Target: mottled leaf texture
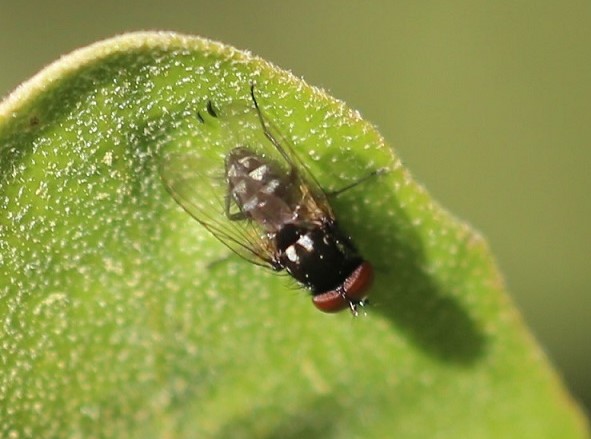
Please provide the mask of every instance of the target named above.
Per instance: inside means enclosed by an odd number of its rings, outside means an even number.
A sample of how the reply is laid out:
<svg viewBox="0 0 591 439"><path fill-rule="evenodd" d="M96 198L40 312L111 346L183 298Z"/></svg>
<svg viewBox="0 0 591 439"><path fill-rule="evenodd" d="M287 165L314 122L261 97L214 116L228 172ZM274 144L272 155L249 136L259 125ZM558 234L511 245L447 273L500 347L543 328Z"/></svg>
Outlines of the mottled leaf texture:
<svg viewBox="0 0 591 439"><path fill-rule="evenodd" d="M530 335L506 293L490 251L480 235L442 209L412 177L374 127L341 102L259 58L212 41L169 33L137 33L106 40L64 57L16 90L0 105L0 436L9 438L76 437L198 438L582 438L588 435L586 422ZM376 271L370 304L357 319L345 312L330 316L315 310L308 295L287 277L236 257L173 200L163 185L159 171L164 154L189 152L217 171L217 141L204 142L199 131L199 113L206 112L209 100L221 109L250 104L249 84L254 81L260 106L326 191L336 190L377 169L390 169L333 199L334 212Z"/></svg>

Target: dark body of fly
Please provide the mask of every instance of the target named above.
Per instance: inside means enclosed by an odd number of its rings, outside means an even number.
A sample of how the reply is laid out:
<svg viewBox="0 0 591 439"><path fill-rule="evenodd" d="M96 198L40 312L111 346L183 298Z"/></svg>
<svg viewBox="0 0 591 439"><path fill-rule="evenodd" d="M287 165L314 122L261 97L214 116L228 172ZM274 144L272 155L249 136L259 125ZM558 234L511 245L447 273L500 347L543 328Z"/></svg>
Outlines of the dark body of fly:
<svg viewBox="0 0 591 439"><path fill-rule="evenodd" d="M204 126L202 140L207 148L212 142L228 148L224 156L224 180L220 179L215 172L221 162L217 162L217 154L210 156L200 155L191 160L190 154L173 154L163 160L161 174L168 190L182 207L230 249L251 262L278 270L285 270L297 281L311 292L313 303L323 312L334 312L349 308L356 315L358 306L363 304L373 277L372 265L361 257L348 236L339 229L325 193L295 154L288 140L263 116L251 86L251 95L255 111L240 111L237 116L228 108L226 117L220 115L209 101L206 113L198 114L198 121ZM247 133L253 134L253 125L258 122L264 136L240 138ZM219 215L216 197L220 199L224 212ZM241 128L243 121L249 129Z"/></svg>
<svg viewBox="0 0 591 439"><path fill-rule="evenodd" d="M309 210L309 204L306 200L307 194L301 191L295 175L283 174L278 166L244 147L237 147L229 153L226 159L226 171L229 187L229 196L239 208L238 214L230 214L228 205L227 214L238 220L246 219L256 221L274 244L276 251L273 262L276 269L286 269L289 274L316 295L338 289L352 273L364 263L348 237L341 232L332 217Z"/></svg>

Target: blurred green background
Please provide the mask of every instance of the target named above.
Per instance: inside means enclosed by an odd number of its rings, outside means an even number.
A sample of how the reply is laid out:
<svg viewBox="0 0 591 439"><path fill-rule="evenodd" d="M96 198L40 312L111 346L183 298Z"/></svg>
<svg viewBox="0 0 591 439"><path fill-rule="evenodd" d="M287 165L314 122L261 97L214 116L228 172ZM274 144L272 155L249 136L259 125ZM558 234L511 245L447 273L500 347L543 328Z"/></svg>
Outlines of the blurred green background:
<svg viewBox="0 0 591 439"><path fill-rule="evenodd" d="M172 30L213 38L259 55L323 88L362 112L364 117L376 124L410 170L444 206L482 231L488 238L513 297L531 328L565 379L576 398L591 408L591 293L590 233L591 213L591 1L484 1L452 0L448 2L303 0L296 2L263 1L253 2L166 0L81 2L73 0L11 2L0 0L0 96L4 96L51 61L74 49L116 34L136 30Z"/></svg>

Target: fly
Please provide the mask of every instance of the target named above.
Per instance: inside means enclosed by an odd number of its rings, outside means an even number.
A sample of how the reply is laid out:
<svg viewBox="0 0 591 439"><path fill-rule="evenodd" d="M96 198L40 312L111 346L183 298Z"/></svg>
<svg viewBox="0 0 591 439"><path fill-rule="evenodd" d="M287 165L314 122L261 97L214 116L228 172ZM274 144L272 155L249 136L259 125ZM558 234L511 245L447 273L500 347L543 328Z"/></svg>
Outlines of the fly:
<svg viewBox="0 0 591 439"><path fill-rule="evenodd" d="M340 229L325 192L295 153L290 143L262 113L251 84L250 93L253 105L247 109L230 107L220 112L209 101L206 113L198 113L197 123L206 126L200 140L205 146L200 150L191 145L190 152L167 154L160 171L166 187L178 204L230 249L251 262L279 271L284 270L311 293L313 303L319 310L330 313L348 309L355 315L364 303L373 279L373 266L361 256L349 236Z"/></svg>

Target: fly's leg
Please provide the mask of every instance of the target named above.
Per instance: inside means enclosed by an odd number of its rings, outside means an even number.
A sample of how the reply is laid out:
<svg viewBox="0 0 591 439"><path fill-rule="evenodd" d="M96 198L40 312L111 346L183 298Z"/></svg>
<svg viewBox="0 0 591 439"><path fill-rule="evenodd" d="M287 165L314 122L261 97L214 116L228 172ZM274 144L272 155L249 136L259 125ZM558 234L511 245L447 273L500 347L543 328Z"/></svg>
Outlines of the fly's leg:
<svg viewBox="0 0 591 439"><path fill-rule="evenodd" d="M388 172L388 168L381 168L376 170L375 170L370 173L369 174L350 184L337 190L327 191L324 193L329 197L336 197L345 192L359 185L364 183L373 178L384 174Z"/></svg>
<svg viewBox="0 0 591 439"><path fill-rule="evenodd" d="M230 211L232 202L232 198L230 194L225 195L224 211L226 216L230 221L241 221L246 219L249 217L241 210L233 213Z"/></svg>
<svg viewBox="0 0 591 439"><path fill-rule="evenodd" d="M274 137L267 125L255 96L254 90L255 84L251 82L250 89L251 97L253 101L258 117L264 133L267 138L275 147L287 162L291 163L291 160L287 153L279 141L279 140Z"/></svg>
<svg viewBox="0 0 591 439"><path fill-rule="evenodd" d="M278 139L272 134L262 113L255 95L254 90L255 84L251 82L250 89L251 97L253 101L258 117L264 133L267 138L285 159L287 162L292 163L290 158ZM335 197L374 177L382 175L390 171L386 168L381 168L373 171L364 177L344 187L337 190L325 192L326 196L331 197ZM291 171L294 175L289 177L294 179L298 172L293 168Z"/></svg>

